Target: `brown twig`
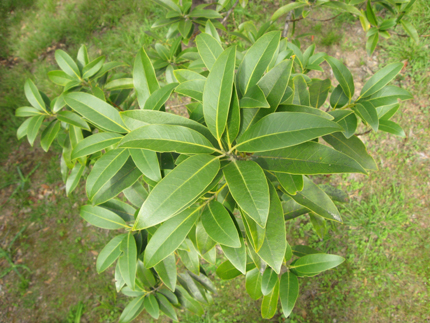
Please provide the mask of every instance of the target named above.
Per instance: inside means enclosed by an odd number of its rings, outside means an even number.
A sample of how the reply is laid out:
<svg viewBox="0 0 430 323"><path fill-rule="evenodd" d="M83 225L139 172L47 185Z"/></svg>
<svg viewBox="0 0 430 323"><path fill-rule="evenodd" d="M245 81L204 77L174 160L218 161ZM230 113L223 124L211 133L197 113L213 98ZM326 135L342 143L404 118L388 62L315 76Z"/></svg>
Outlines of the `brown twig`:
<svg viewBox="0 0 430 323"><path fill-rule="evenodd" d="M225 27L225 25L226 23L228 18L230 15L234 10L238 4L239 2L239 0L236 0L236 1L232 7L233 8L230 8L226 15L221 22Z"/></svg>
<svg viewBox="0 0 430 323"><path fill-rule="evenodd" d="M356 134L356 136L360 136L365 135L371 132L373 130L371 129L368 130L362 133Z"/></svg>

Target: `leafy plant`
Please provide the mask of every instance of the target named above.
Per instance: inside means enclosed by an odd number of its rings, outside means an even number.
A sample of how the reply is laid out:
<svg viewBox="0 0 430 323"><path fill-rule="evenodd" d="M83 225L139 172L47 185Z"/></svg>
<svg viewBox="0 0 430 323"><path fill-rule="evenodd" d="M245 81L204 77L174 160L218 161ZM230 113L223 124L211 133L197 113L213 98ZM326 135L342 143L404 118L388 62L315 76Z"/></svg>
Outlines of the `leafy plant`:
<svg viewBox="0 0 430 323"><path fill-rule="evenodd" d="M115 263L116 290L132 298L121 315L120 322L130 322L144 310L157 319L161 312L176 321L175 307L183 307L197 314L204 314L203 305L211 301L215 288L201 264L201 259L213 265L220 256L225 259L215 271L223 280L245 275L247 292L254 299L262 298L261 314L268 319L275 315L279 298L284 316L289 316L299 295L299 278L318 274L341 264L345 260L340 256L322 253L306 246L290 246L286 238L285 222L308 213L316 234L322 238L329 227L342 220L334 201L343 201L342 194L330 186L318 186L312 179L313 174L366 173L378 167L357 134L359 126L404 136L402 128L390 119L399 108L398 100L412 99L408 91L389 84L403 68L401 63L389 64L373 75L357 96L352 74L340 61L323 53L315 53L315 44L302 51L299 41L289 42L273 24L268 23L255 30L249 25L243 27L252 46L240 53L235 44L224 45L216 29L214 10L204 13L203 7L187 7L189 2L155 1L170 8L171 34L177 36L170 48L158 43L153 50L138 52L132 70L127 73L113 73L122 63L114 62L106 63L103 56L90 61L86 48L82 46L75 60L62 50L56 50L55 57L61 70L49 72L50 81L64 87L63 93L51 101L30 79L25 83L25 94L31 106L17 109L17 116L28 117L18 130L18 138L26 136L32 146L41 131L41 147L47 152L55 138L62 148L61 167L67 194L71 194L87 171L86 190L90 204L81 207L81 216L92 225L119 232L100 252L96 266L100 274ZM206 25L195 38L196 47L182 48L184 33L189 38L190 32L181 32L179 25L184 20ZM173 94L188 98L188 118L166 112L166 103ZM321 71L324 61L330 66L339 85L333 86L330 79L311 78L307 75L311 70ZM179 261L187 269L177 273Z"/></svg>

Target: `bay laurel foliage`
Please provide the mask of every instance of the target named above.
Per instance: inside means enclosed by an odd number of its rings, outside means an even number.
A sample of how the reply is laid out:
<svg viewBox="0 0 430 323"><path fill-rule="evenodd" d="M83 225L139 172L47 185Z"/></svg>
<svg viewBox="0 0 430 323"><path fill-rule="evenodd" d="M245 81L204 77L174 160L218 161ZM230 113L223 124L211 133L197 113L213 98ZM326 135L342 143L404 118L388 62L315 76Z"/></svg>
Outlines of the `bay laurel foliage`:
<svg viewBox="0 0 430 323"><path fill-rule="evenodd" d="M170 24L168 42L156 44L152 50L139 49L132 69L119 62L107 62L103 56L90 60L85 46L81 47L75 60L61 49L54 56L60 69L48 73L49 80L64 88L60 96L50 99L29 79L24 87L29 106L18 108L15 115L27 118L18 129L18 138L26 137L32 146L40 133L40 146L47 152L55 139L61 147L61 171L68 196L84 181L89 202L81 208L81 217L94 226L118 233L100 252L96 264L99 274L114 265L115 288L131 299L120 317L120 322L130 322L145 310L156 319L162 313L177 321L176 308L185 308L201 316L216 290L200 262L217 265L216 275L227 280L244 274L247 293L255 300L262 298L261 313L267 320L276 314L279 299L284 316L289 317L298 298L300 277L314 276L341 264L345 260L338 255L326 254L302 245L289 245L286 233L286 222L300 216L308 216L317 235L322 238L334 223L343 221L334 201L341 199L341 194L330 186L315 184L311 175L347 173L367 173L378 169L356 132L360 124L372 131L381 131L404 137L402 127L390 120L399 108L399 101L413 98L407 90L389 84L404 67L401 63L390 64L373 74L357 96L352 74L340 60L315 51L315 44L302 51L299 41L288 42L272 22L251 34L250 47L241 52L235 43L223 43L217 30L225 28L219 23L220 11L198 7L192 9L188 1L155 0L169 10L165 23L158 21L157 26ZM189 118L166 112L166 102L173 96L186 97ZM331 67L337 82L333 85L329 79L310 78L309 71L323 71L322 64ZM202 28L191 41L196 22ZM275 18L287 12L283 6L274 14ZM294 3L294 9L307 7L299 1ZM316 4L332 5L338 2L316 1ZM196 43L183 50L182 43Z"/></svg>

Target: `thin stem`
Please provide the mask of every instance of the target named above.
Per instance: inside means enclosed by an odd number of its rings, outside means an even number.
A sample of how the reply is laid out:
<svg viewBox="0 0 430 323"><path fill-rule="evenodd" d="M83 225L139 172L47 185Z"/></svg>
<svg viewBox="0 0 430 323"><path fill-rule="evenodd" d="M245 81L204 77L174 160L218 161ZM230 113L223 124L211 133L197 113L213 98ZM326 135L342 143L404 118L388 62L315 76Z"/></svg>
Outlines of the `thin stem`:
<svg viewBox="0 0 430 323"><path fill-rule="evenodd" d="M221 22L224 26L226 24L227 20L238 4L239 2L239 0L236 0L235 4L230 9L227 13L226 15Z"/></svg>

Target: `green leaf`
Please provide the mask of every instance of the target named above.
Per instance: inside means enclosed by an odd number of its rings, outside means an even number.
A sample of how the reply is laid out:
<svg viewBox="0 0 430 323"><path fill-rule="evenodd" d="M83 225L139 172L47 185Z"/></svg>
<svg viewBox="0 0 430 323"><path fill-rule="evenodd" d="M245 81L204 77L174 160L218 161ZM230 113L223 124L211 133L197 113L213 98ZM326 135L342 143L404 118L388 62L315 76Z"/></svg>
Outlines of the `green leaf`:
<svg viewBox="0 0 430 323"><path fill-rule="evenodd" d="M157 282L152 271L144 266L143 262L139 259L137 261L137 266L136 277L138 281L139 282L144 285L144 287L148 290L152 289L157 283Z"/></svg>
<svg viewBox="0 0 430 323"><path fill-rule="evenodd" d="M216 60L211 71L208 76L203 93L203 108L205 121L207 126L213 135L219 140L220 140L225 129L228 117L229 109L233 86L235 65L236 47L232 46L223 52Z"/></svg>
<svg viewBox="0 0 430 323"><path fill-rule="evenodd" d="M172 291L176 290L175 289L177 277L175 256L174 255L170 255L164 259L154 266L154 268L162 282Z"/></svg>
<svg viewBox="0 0 430 323"><path fill-rule="evenodd" d="M135 289L135 283L137 264L137 248L135 239L132 233L133 232L129 232L126 237L122 241L120 247L122 254L118 261L121 274L126 284L133 290Z"/></svg>
<svg viewBox="0 0 430 323"><path fill-rule="evenodd" d="M189 249L189 251L186 251L178 249L177 251L180 257L182 262L187 269L191 272L195 274L198 274L200 269L199 259L199 255L194 245L189 239L185 239L185 243L186 245Z"/></svg>
<svg viewBox="0 0 430 323"><path fill-rule="evenodd" d="M36 109L32 107L19 107L15 112L15 116L20 117L29 117L42 115L41 111Z"/></svg>
<svg viewBox="0 0 430 323"><path fill-rule="evenodd" d="M294 96L293 103L297 105L310 106L310 95L308 89L307 83L303 75L298 75L293 78L293 82Z"/></svg>
<svg viewBox="0 0 430 323"><path fill-rule="evenodd" d="M264 242L266 232L265 228L261 228L252 218L250 218L242 209L241 214L248 239L248 241L252 246L256 252L258 252L263 244Z"/></svg>
<svg viewBox="0 0 430 323"><path fill-rule="evenodd" d="M260 272L258 268L254 268L246 273L246 280L245 284L246 290L252 299L257 300L262 296L261 288L262 282L262 278Z"/></svg>
<svg viewBox="0 0 430 323"><path fill-rule="evenodd" d="M199 80L206 80L206 77L198 73L191 70L185 69L178 69L173 71L175 78L179 81L177 82L181 83L188 81L201 79Z"/></svg>
<svg viewBox="0 0 430 323"><path fill-rule="evenodd" d="M366 43L366 49L368 56L371 56L376 48L377 44L379 40L379 34L377 30L374 30L376 31L372 34L368 36Z"/></svg>
<svg viewBox="0 0 430 323"><path fill-rule="evenodd" d="M122 242L127 235L122 233L121 235L115 236L102 250L98 256L96 264L97 272L100 274L112 265L116 259L120 256L122 252L120 248Z"/></svg>
<svg viewBox="0 0 430 323"><path fill-rule="evenodd" d="M393 63L387 65L372 76L364 85L362 89L360 94L360 98L365 98L370 96L374 94L380 90L393 79L394 79L397 74L401 71L403 67L403 63Z"/></svg>
<svg viewBox="0 0 430 323"><path fill-rule="evenodd" d="M144 49L142 47L138 53L135 60L134 64L133 73L133 81L135 90L136 90L138 102L140 107L143 108L147 99L149 98L152 93L159 89L159 86L154 69L151 62Z"/></svg>
<svg viewBox="0 0 430 323"><path fill-rule="evenodd" d="M29 142L32 147L38 134L40 128L45 117L46 116L42 115L40 116L35 116L28 119L29 121L27 129L27 137ZM18 131L20 130L19 128ZM19 131L18 134L19 136Z"/></svg>
<svg viewBox="0 0 430 323"><path fill-rule="evenodd" d="M106 209L101 207L88 205L83 205L80 212L81 217L94 226L99 227L105 229L113 230L128 227L123 219L114 213Z"/></svg>
<svg viewBox="0 0 430 323"><path fill-rule="evenodd" d="M79 49L77 56L77 61L80 68L81 69L89 63L89 57L88 55L87 48L85 45L81 45L81 46Z"/></svg>
<svg viewBox="0 0 430 323"><path fill-rule="evenodd" d="M333 117L329 114L328 113L313 107L300 105L292 104L287 104L283 105L280 105L277 110L277 112L296 112L305 113L318 116L324 118L328 120L333 120Z"/></svg>
<svg viewBox="0 0 430 323"><path fill-rule="evenodd" d="M91 129L85 120L75 113L70 111L59 111L57 114L57 119L61 121L89 131L91 131Z"/></svg>
<svg viewBox="0 0 430 323"><path fill-rule="evenodd" d="M77 144L74 148L72 152L72 159L74 159L90 155L107 148L114 145L120 141L124 137L116 133L103 132L101 133L97 133L85 138Z"/></svg>
<svg viewBox="0 0 430 323"><path fill-rule="evenodd" d="M337 80L345 95L350 99L353 97L355 91L354 82L352 75L348 68L340 61L333 57L327 56L325 59L330 65Z"/></svg>
<svg viewBox="0 0 430 323"><path fill-rule="evenodd" d="M277 49L280 39L280 31L274 31L266 34L259 38L251 48L249 48L238 69L236 82L238 89L239 97L244 95L247 91L250 88L257 84L269 65Z"/></svg>
<svg viewBox="0 0 430 323"><path fill-rule="evenodd" d="M275 271L273 271L270 267L266 267L266 268L263 274L261 282L261 291L264 296L268 295L274 288L278 280L278 276Z"/></svg>
<svg viewBox="0 0 430 323"><path fill-rule="evenodd" d="M179 13L182 13L180 8L174 1L170 0L151 0L163 7L167 9L170 9L175 11Z"/></svg>
<svg viewBox="0 0 430 323"><path fill-rule="evenodd" d="M143 310L145 308L144 304L144 300L145 296L141 296L136 298L129 303L125 308L122 313L119 319L119 323L125 323L133 321Z"/></svg>
<svg viewBox="0 0 430 323"><path fill-rule="evenodd" d="M169 301L165 296L160 293L156 293L156 298L158 299L160 310L170 318L175 321L178 321L176 313L173 307Z"/></svg>
<svg viewBox="0 0 430 323"><path fill-rule="evenodd" d="M49 149L49 148L54 140L56 138L61 127L61 123L55 120L54 119L42 133L40 143L42 148L46 153Z"/></svg>
<svg viewBox="0 0 430 323"><path fill-rule="evenodd" d="M65 51L61 50L56 50L55 53L55 58L57 63L62 70L67 74L77 80L80 80L81 76L81 74L77 65L75 62Z"/></svg>
<svg viewBox="0 0 430 323"><path fill-rule="evenodd" d="M371 5L371 1L369 0L367 2L366 11L366 15L367 19L370 23L371 24L376 27L377 25L378 27L378 22L374 12Z"/></svg>
<svg viewBox="0 0 430 323"><path fill-rule="evenodd" d="M54 70L56 71L52 71L48 72L48 78L54 83L61 86L64 86L71 81L75 79L64 72L60 70Z"/></svg>
<svg viewBox="0 0 430 323"><path fill-rule="evenodd" d="M80 179L85 168L85 165L78 163L77 163L72 170L66 181L66 194L68 197L70 193L72 193L79 183Z"/></svg>
<svg viewBox="0 0 430 323"><path fill-rule="evenodd" d="M82 69L82 77L85 79L89 78L95 75L102 67L104 63L105 59L105 57L104 56L100 56L87 65Z"/></svg>
<svg viewBox="0 0 430 323"><path fill-rule="evenodd" d="M216 39L220 44L221 42L221 40L217 31L215 27L211 21L209 19L206 23L205 29L205 33L209 34L210 35Z"/></svg>
<svg viewBox="0 0 430 323"><path fill-rule="evenodd" d="M233 197L242 210L248 214L257 224L263 228L266 226L270 203L269 190L264 172L254 161L242 161L240 160L231 162L228 166L223 169L224 175L230 191Z"/></svg>
<svg viewBox="0 0 430 323"><path fill-rule="evenodd" d="M148 195L147 191L140 181L136 181L133 185L125 189L123 192L124 195L130 203L134 205L135 207L140 208L144 202Z"/></svg>
<svg viewBox="0 0 430 323"><path fill-rule="evenodd" d="M364 121L371 126L374 131L377 131L379 126L379 121L377 113L375 108L371 103L367 102L356 103L355 107L352 108L359 117Z"/></svg>
<svg viewBox="0 0 430 323"><path fill-rule="evenodd" d="M355 173L357 172L366 174L365 170L358 162L346 155L324 145L314 142L307 142L302 144L287 148L266 152L257 153L253 156L257 156L255 160L263 169L278 173L283 173L301 175L301 174L310 175L322 174L345 173Z"/></svg>
<svg viewBox="0 0 430 323"><path fill-rule="evenodd" d="M302 257L306 255L313 254L317 254L322 252L307 246L303 245L296 245L292 247L292 251L294 255L298 257Z"/></svg>
<svg viewBox="0 0 430 323"><path fill-rule="evenodd" d="M291 11L307 6L307 4L306 3L298 2L293 2L281 7L272 15L271 20L274 21Z"/></svg>
<svg viewBox="0 0 430 323"><path fill-rule="evenodd" d="M279 173L279 172L274 174L278 180L280 182L279 183L286 192L291 195L295 195L297 191L301 191L303 188L304 183L303 182L303 176L301 175L293 175L285 173Z"/></svg>
<svg viewBox="0 0 430 323"><path fill-rule="evenodd" d="M140 210L134 226L134 230L139 230L156 225L172 217L188 206L198 197L202 194L218 173L220 166L219 160L213 156L205 155L197 155L189 158L183 162L170 172L158 184L151 192Z"/></svg>
<svg viewBox="0 0 430 323"><path fill-rule="evenodd" d="M294 264L289 267L292 268L299 274L309 276L313 276L319 273L333 268L339 265L345 261L345 258L335 255L319 253L313 254L306 255L298 259Z"/></svg>
<svg viewBox="0 0 430 323"><path fill-rule="evenodd" d="M199 9L195 8L189 15L189 17L196 18L218 19L222 18L222 17L219 13L214 10L206 9Z"/></svg>
<svg viewBox="0 0 430 323"><path fill-rule="evenodd" d="M228 212L220 202L213 201L208 204L206 208L202 214L202 223L205 230L212 239L221 244L229 247L236 248L240 248L241 244L238 233L233 221L230 216Z"/></svg>
<svg viewBox="0 0 430 323"><path fill-rule="evenodd" d="M342 11L354 14L358 16L363 16L363 15L355 6L347 4L343 2L337 1L328 1L330 2L325 2L323 3L324 7L327 7L341 11Z"/></svg>
<svg viewBox="0 0 430 323"><path fill-rule="evenodd" d="M333 132L341 131L342 129L338 124L321 117L304 113L294 112L281 112L268 115L252 126L238 138L236 148L242 152L255 152L268 151L296 145Z"/></svg>
<svg viewBox="0 0 430 323"><path fill-rule="evenodd" d="M33 107L42 112L47 113L46 105L39 91L34 83L31 79L27 79L24 86L24 90L26 98Z"/></svg>
<svg viewBox="0 0 430 323"><path fill-rule="evenodd" d="M118 215L126 221L126 222L134 220L134 215L136 211L135 208L128 204L122 201L116 199L112 199L100 205L99 206L107 209L117 214Z"/></svg>
<svg viewBox="0 0 430 323"><path fill-rule="evenodd" d="M222 245L221 246L222 249L226 257L241 273L246 274L246 262L247 258L246 249L243 238L240 238L240 242L241 244L239 248L233 248Z"/></svg>
<svg viewBox="0 0 430 323"><path fill-rule="evenodd" d="M375 107L385 106L397 103L397 99L406 100L413 99L413 97L408 91L398 87L394 86L386 86L371 96L357 102L361 102L362 101L371 103Z"/></svg>
<svg viewBox="0 0 430 323"><path fill-rule="evenodd" d="M275 314L276 313L279 296L279 280L276 280L276 282L275 286L271 292L268 295L264 296L261 305L261 312L262 316L264 319L268 319L272 318Z"/></svg>
<svg viewBox="0 0 430 323"><path fill-rule="evenodd" d="M332 200L327 196L328 195L309 179L304 175L304 186L303 190L291 196L295 201L319 215L329 220L337 221L338 222L342 222L339 212Z"/></svg>
<svg viewBox="0 0 430 323"><path fill-rule="evenodd" d="M188 96L195 100L200 101L202 101L203 97L204 88L205 86L206 80L201 79L197 79L195 80L187 81L180 84L175 90L175 92L181 94L185 96Z"/></svg>
<svg viewBox="0 0 430 323"><path fill-rule="evenodd" d="M264 93L257 84L247 91L247 93L240 100L240 108L270 108L270 106L266 98Z"/></svg>
<svg viewBox="0 0 430 323"><path fill-rule="evenodd" d="M90 122L99 128L105 131L111 132L124 133L128 131L121 118L118 111L110 105L94 96L86 93L78 92L73 92L65 95L64 99L67 105L80 114Z"/></svg>
<svg viewBox="0 0 430 323"><path fill-rule="evenodd" d="M349 156L354 159L363 166L366 170L377 170L377 166L373 158L369 155L365 146L358 137L354 136L348 139L341 133L335 133L328 136L323 136L324 140L337 150Z"/></svg>
<svg viewBox="0 0 430 323"><path fill-rule="evenodd" d="M189 208L163 223L157 230L149 242L145 250L144 259L145 266L149 268L153 267L172 253L181 245L197 220L201 208Z"/></svg>
<svg viewBox="0 0 430 323"><path fill-rule="evenodd" d="M283 209L276 190L269 181L270 195L270 208L266 228L266 232L263 244L257 254L279 275L285 253L286 245L287 245L285 223L283 213Z"/></svg>
<svg viewBox="0 0 430 323"><path fill-rule="evenodd" d="M415 27L409 22L402 19L400 22L401 22L403 28L408 35L413 39L416 44L419 44L419 36L417 31Z"/></svg>
<svg viewBox="0 0 430 323"><path fill-rule="evenodd" d="M146 125L151 124L163 124L178 125L186 127L195 130L203 135L210 140L212 144L216 145L217 143L216 139L215 139L207 128L201 124L193 120L177 115L170 113L160 111L146 110L130 110L128 111L121 112L121 116L129 129L134 130Z"/></svg>
<svg viewBox="0 0 430 323"><path fill-rule="evenodd" d="M154 319L158 319L159 317L159 306L157 300L154 295L155 294L149 294L145 297L144 302L144 306L146 310Z"/></svg>
<svg viewBox="0 0 430 323"><path fill-rule="evenodd" d="M230 105L229 111L226 128L224 135L225 140L229 144L229 149L236 138L239 132L240 128L240 112L239 99L237 93L236 88L234 87Z"/></svg>
<svg viewBox="0 0 430 323"><path fill-rule="evenodd" d="M147 100L143 108L145 109L156 110L160 110L169 98L174 89L178 86L178 83L171 83L153 92L149 98Z"/></svg>
<svg viewBox="0 0 430 323"><path fill-rule="evenodd" d="M155 182L159 182L161 179L161 175L159 163L157 156L155 152L142 149L129 149L130 154L135 164L144 175Z"/></svg>
<svg viewBox="0 0 430 323"><path fill-rule="evenodd" d="M194 26L192 21L187 19L181 19L179 22L178 26L178 30L183 38L186 39L188 39L192 29Z"/></svg>
<svg viewBox="0 0 430 323"><path fill-rule="evenodd" d="M241 275L241 272L238 270L236 268L230 261L227 260L220 265L219 265L216 271L216 273L221 279L225 280L229 280ZM251 263L247 263L246 268L247 272L255 268L255 265L252 261Z"/></svg>
<svg viewBox="0 0 430 323"><path fill-rule="evenodd" d="M331 87L331 83L330 79L327 79L323 80L314 80L309 88L310 96L310 105L317 109L321 107L327 99L328 93Z"/></svg>
<svg viewBox="0 0 430 323"><path fill-rule="evenodd" d="M206 153L211 154L216 150L208 140L203 135L196 131L186 127L175 125L150 124L134 130L125 136L119 144L119 147L126 148L138 148L161 152L174 152L188 154L199 154Z"/></svg>
<svg viewBox="0 0 430 323"><path fill-rule="evenodd" d="M133 89L134 85L133 79L131 78L119 78L111 81L104 86L104 89L107 90L112 91L116 90L129 89Z"/></svg>
<svg viewBox="0 0 430 323"><path fill-rule="evenodd" d="M216 241L212 240L204 228L201 221L197 223L195 231L195 239L197 247L197 248L202 256L206 255L204 254L209 254L211 250L215 247L216 243Z"/></svg>
<svg viewBox="0 0 430 323"><path fill-rule="evenodd" d="M299 283L296 275L289 271L287 271L281 276L280 285L280 298L283 314L284 312L285 317L289 317L294 307L298 297L299 293Z"/></svg>
<svg viewBox="0 0 430 323"><path fill-rule="evenodd" d="M341 108L346 105L349 101L348 97L347 97L342 88L340 84L336 86L336 87L333 91L330 97L330 104L333 109L336 109Z"/></svg>
<svg viewBox="0 0 430 323"><path fill-rule="evenodd" d="M212 281L203 273L200 273L197 275L191 272L188 272L188 273L193 279L199 283L207 290L213 293L216 293L216 288Z"/></svg>
<svg viewBox="0 0 430 323"><path fill-rule="evenodd" d="M343 132L346 137L349 138L354 135L355 132L357 128L358 122L356 115L350 110L333 110L335 111L331 111L328 113L336 119L332 120L340 125L341 125L344 130Z"/></svg>
<svg viewBox="0 0 430 323"><path fill-rule="evenodd" d="M215 38L210 35L205 33L200 33L196 38L196 45L200 56L203 62L209 71L212 70L215 63L219 56L223 53L223 49L219 42Z"/></svg>
<svg viewBox="0 0 430 323"><path fill-rule="evenodd" d="M198 314L196 315L202 316L205 312L201 304L197 301L190 295L188 293L182 286L177 286L177 291L176 289L175 293L178 297L180 304L185 308L193 313Z"/></svg>
<svg viewBox="0 0 430 323"><path fill-rule="evenodd" d="M402 128L396 123L389 120L386 120L382 119L378 121L380 122L379 126L379 130L386 132L405 138L406 136Z"/></svg>

